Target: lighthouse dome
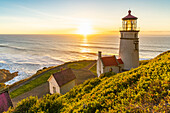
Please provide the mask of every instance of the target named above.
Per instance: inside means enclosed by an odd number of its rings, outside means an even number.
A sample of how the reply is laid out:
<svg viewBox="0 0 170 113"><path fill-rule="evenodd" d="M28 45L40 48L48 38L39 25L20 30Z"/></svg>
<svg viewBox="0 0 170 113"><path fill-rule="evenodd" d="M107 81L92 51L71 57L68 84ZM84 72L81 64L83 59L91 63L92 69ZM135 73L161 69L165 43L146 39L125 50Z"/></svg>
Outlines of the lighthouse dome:
<svg viewBox="0 0 170 113"><path fill-rule="evenodd" d="M131 14L131 10L129 10L128 13L128 15L123 18L121 19L123 20L135 19L134 20L138 19L138 18L132 15Z"/></svg>

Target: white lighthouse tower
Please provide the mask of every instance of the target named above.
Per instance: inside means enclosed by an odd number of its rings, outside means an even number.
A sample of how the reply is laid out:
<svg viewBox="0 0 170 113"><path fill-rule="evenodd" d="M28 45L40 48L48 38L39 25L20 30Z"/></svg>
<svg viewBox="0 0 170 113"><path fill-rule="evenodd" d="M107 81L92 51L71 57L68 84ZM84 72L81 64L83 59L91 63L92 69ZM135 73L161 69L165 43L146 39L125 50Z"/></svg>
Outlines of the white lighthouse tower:
<svg viewBox="0 0 170 113"><path fill-rule="evenodd" d="M135 68L139 66L139 40L138 36L139 30L137 30L137 20L138 18L134 16L131 15L131 9L130 11L129 9L128 14L126 17L122 18L122 27L120 31L121 36L120 41L119 56L122 60L124 63L124 70L130 70L131 68Z"/></svg>

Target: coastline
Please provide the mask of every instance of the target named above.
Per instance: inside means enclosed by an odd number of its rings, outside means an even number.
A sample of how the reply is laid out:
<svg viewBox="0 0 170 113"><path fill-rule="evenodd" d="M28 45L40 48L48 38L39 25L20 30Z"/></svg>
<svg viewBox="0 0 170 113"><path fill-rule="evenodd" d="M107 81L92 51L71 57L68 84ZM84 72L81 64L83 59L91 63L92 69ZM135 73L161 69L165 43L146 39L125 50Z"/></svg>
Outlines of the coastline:
<svg viewBox="0 0 170 113"><path fill-rule="evenodd" d="M11 73L10 70L2 69L0 69L0 83L4 83L11 80L15 77L18 76L18 72L15 72Z"/></svg>
<svg viewBox="0 0 170 113"><path fill-rule="evenodd" d="M60 65L55 66L45 67L42 69L37 70L37 72L31 76L29 77L16 82L10 85L9 84L10 92L16 89L24 84L28 83L29 81L34 80L34 79L39 77L45 73L47 73L49 71L58 69L56 70L60 70L61 66L62 68L66 68L67 65L74 63L87 62L85 61L89 62L94 61L96 60L78 60L80 61L76 61L66 62Z"/></svg>
<svg viewBox="0 0 170 113"><path fill-rule="evenodd" d="M109 77L108 79L104 78L104 79L96 77L93 79L88 80L82 84L81 84L73 89L71 92L67 93L65 96L61 96L61 98L62 98L66 96L66 98L69 94L73 95L71 94L76 91L77 93L77 87L81 91L78 93L82 93L82 89L84 89L86 87L84 86L89 87L89 86L90 85L86 83L98 83L102 87L107 88L103 86L103 83L108 84L112 84L109 86L113 86L115 84L119 84L122 82L125 84L130 84L132 85L127 85L128 87L133 89L134 88L132 84L136 85L136 83L140 84L144 82L143 81L144 79L146 83L147 81L148 83L148 79L145 80L146 77L144 74L147 74L144 72L147 72L149 74L153 74L148 71L148 67L151 67L151 69L158 69L154 66L161 68L157 70L154 71L158 71L163 68L164 70L164 67L157 65L160 64L167 64L163 62L167 62L168 57L164 57L165 54L165 56L170 52L168 51L159 55L153 59L151 60L145 60L140 61L140 64L141 66L135 69L133 69L124 73L120 73L116 75L114 76L116 77ZM26 86L18 88L18 92L22 91L24 87L27 87L27 89L30 89L16 96L15 97L10 94L11 97L15 107L18 102L19 101L32 95L32 96L36 96L39 98L43 97L43 95L49 94L48 91L48 84L47 80L46 82L42 84L32 88ZM74 71L77 70L79 71L80 65L77 65L77 63L81 63L80 61L77 61L73 62L69 62L65 63L66 68L71 66ZM91 65L92 66L94 67L94 63L93 65L91 64L90 66L86 67L87 65L83 68L91 69ZM104 82L105 80L108 81L110 79L112 79L112 81L116 81L115 82ZM93 82L96 80L98 80L98 79L102 79L101 81L102 83L100 84L100 81L97 82ZM101 94L101 91L97 89L97 92L100 93L95 96L98 97L99 94ZM122 79L117 79L119 78L124 78L123 82ZM161 59L163 61L159 62L157 62ZM83 74L88 75L83 72L80 73ZM124 75L126 75L128 74L130 75L125 77ZM87 91L84 95L88 94L88 92ZM167 83L166 79L165 81L166 81L162 83ZM139 79L141 83L138 83ZM117 90L117 87L115 87L116 89L114 90ZM141 73L142 74L137 74L137 73ZM88 89L91 91L91 89L89 88ZM149 76L147 77L151 77L153 76ZM75 91L72 91L75 89L76 89ZM13 93L17 93L16 91ZM143 72L143 70L144 70L146 71ZM159 75L156 76L160 77ZM150 95L149 91L148 94ZM85 63L85 62L83 63L84 65ZM162 80L164 80L163 79L159 79ZM119 80L118 83L117 80L118 80ZM30 83L33 84L33 83L34 82ZM96 89L94 88L93 88L94 90ZM141 91L140 88L139 91ZM103 94L105 92L104 90ZM77 96L73 97L76 98L76 97ZM88 60L85 61L87 62ZM162 76L164 75L163 73ZM154 78L150 79L151 80ZM33 81L36 79L32 80ZM107 92L109 89L108 87L108 89ZM127 89L126 87L125 90ZM76 92L75 94L77 95ZM166 67L165 69L167 69ZM152 81L151 83L153 83ZM155 86L157 86L156 84ZM98 88L97 86L96 88ZM122 88L121 86L120 88ZM64 67L64 64L63 65ZM130 76L131 75L133 76ZM140 75L142 76L139 76ZM140 79L141 78L143 79ZM137 82L134 82L135 81ZM83 85L83 88L82 87Z"/></svg>
<svg viewBox="0 0 170 113"><path fill-rule="evenodd" d="M0 68L9 70L12 72L19 71L18 76L7 82L6 84L11 84L20 80L23 79L27 78L32 75L36 72L36 70L46 67L59 65L64 63L70 61L85 59L93 59L97 58L97 52L98 50L103 51L103 55L109 56L114 54L118 56L119 40L120 40L118 36L116 35L105 35L87 36L86 38L82 36L68 35L67 36L63 35L9 35L11 36L5 35L7 36L0 36L1 43L0 44L1 51L0 56ZM156 38L147 36L140 36L140 50L139 52L140 60L144 60L148 59L153 58L159 54L163 51L166 51L170 47L168 43L166 42L169 42L169 38L165 36L165 38L161 36ZM161 41L161 45L155 40Z"/></svg>
<svg viewBox="0 0 170 113"><path fill-rule="evenodd" d="M75 62L88 61L95 61L95 59L93 60L83 60L71 61L60 64L55 66L43 67L43 68L36 71L37 72L28 77L24 79L22 79L11 84L6 84L8 82L14 78L15 77L17 76L14 76L13 78L6 81L5 82L6 85L12 86L16 86L14 85L19 84L23 82L32 78L38 74L40 73L38 72L45 71L43 72L50 70L48 69L53 69L54 68L63 66L63 65ZM140 61L145 61L153 59L151 58L140 58L139 62Z"/></svg>

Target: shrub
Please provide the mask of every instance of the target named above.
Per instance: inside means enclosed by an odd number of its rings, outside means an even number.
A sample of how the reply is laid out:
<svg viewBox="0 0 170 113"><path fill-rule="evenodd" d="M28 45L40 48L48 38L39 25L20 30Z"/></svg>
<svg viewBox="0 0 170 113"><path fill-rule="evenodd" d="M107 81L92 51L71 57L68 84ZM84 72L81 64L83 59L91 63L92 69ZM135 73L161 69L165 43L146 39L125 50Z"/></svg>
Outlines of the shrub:
<svg viewBox="0 0 170 113"><path fill-rule="evenodd" d="M27 104L31 108L26 108L22 106L25 111L32 112L61 112L65 113L70 112L99 112L103 113L108 112L110 113L115 112L169 112L170 110L170 90L169 92L170 86L170 51L169 51L149 61L146 65L142 65L137 68L121 73L115 74L110 72L102 75L101 77L88 80L78 86L75 87L69 92L62 96L56 95L47 95L43 98L38 100L38 102L31 102L31 105L27 103L30 101L26 101L23 105ZM10 109L11 111L20 112L21 108L19 110L17 107Z"/></svg>
<svg viewBox="0 0 170 113"><path fill-rule="evenodd" d="M100 78L109 77L110 77L116 74L117 73L111 72L107 72L105 73L100 75Z"/></svg>
<svg viewBox="0 0 170 113"><path fill-rule="evenodd" d="M11 112L8 113L24 113L28 112L30 108L36 104L38 100L38 97L34 97L30 96L29 98L24 99L18 103L14 110L11 109Z"/></svg>

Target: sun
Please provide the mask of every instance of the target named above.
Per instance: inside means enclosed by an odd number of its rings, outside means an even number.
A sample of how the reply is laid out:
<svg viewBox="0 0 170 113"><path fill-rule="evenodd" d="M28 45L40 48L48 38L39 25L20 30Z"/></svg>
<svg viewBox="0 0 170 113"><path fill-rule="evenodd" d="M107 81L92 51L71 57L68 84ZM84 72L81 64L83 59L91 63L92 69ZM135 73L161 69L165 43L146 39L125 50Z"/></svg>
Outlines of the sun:
<svg viewBox="0 0 170 113"><path fill-rule="evenodd" d="M81 34L85 36L89 34L93 34L94 32L94 31L91 24L87 22L84 22L80 24L77 31L77 34Z"/></svg>

